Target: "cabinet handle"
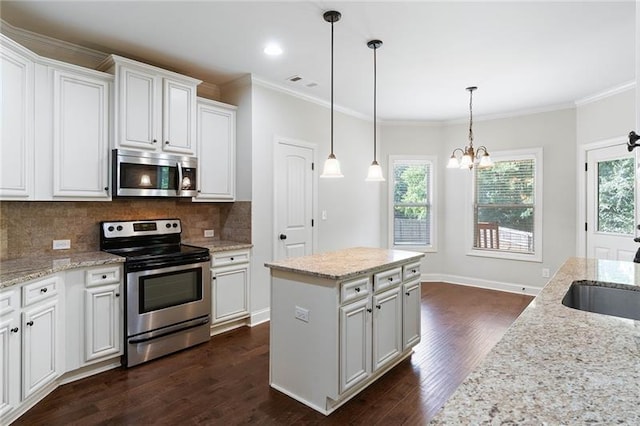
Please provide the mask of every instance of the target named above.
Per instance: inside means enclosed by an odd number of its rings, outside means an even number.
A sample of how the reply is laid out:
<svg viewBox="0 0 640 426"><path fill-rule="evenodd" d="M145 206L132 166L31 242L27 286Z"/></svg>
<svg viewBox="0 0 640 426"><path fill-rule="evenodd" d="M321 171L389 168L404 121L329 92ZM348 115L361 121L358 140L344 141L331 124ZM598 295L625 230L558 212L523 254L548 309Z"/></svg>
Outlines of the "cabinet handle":
<svg viewBox="0 0 640 426"><path fill-rule="evenodd" d="M119 297L120 295L120 293L115 293L115 297Z"/></svg>
<svg viewBox="0 0 640 426"><path fill-rule="evenodd" d="M377 304L379 305L376 305L376 307L377 309L381 309L381 305Z"/></svg>
<svg viewBox="0 0 640 426"><path fill-rule="evenodd" d="M45 288L41 288L40 291L42 293L46 293L48 290L46 287Z"/></svg>
<svg viewBox="0 0 640 426"><path fill-rule="evenodd" d="M389 277L388 280L389 281L391 281L389 282L393 281L393 277Z"/></svg>
<svg viewBox="0 0 640 426"><path fill-rule="evenodd" d="M165 145L169 145L171 143L169 141L165 141Z"/></svg>
<svg viewBox="0 0 640 426"><path fill-rule="evenodd" d="M33 326L34 322L32 320L30 321L29 321L25 324L28 326Z"/></svg>
<svg viewBox="0 0 640 426"><path fill-rule="evenodd" d="M17 327L15 327L9 330L13 333L17 333L19 330L19 328Z"/></svg>
<svg viewBox="0 0 640 426"><path fill-rule="evenodd" d="M418 270L414 269L413 268L412 273L416 273L417 271Z"/></svg>
<svg viewBox="0 0 640 426"><path fill-rule="evenodd" d="M158 140L154 139L153 138L152 143L156 144L154 143L157 143L157 141Z"/></svg>
<svg viewBox="0 0 640 426"><path fill-rule="evenodd" d="M230 261L234 261L234 258L232 257L231 256Z"/></svg>
<svg viewBox="0 0 640 426"><path fill-rule="evenodd" d="M106 279L108 277L106 275L102 275L102 279Z"/></svg>
<svg viewBox="0 0 640 426"><path fill-rule="evenodd" d="M405 294L406 296L410 296L410 292L406 292Z"/></svg>
<svg viewBox="0 0 640 426"><path fill-rule="evenodd" d="M109 190L109 187L104 187L104 190L107 191Z"/></svg>
<svg viewBox="0 0 640 426"><path fill-rule="evenodd" d="M359 287L355 288L356 293L357 292L360 292L361 291L360 287Z"/></svg>
<svg viewBox="0 0 640 426"><path fill-rule="evenodd" d="M372 311L373 310L368 308L367 311L367 312L371 313Z"/></svg>
<svg viewBox="0 0 640 426"><path fill-rule="evenodd" d="M216 279L215 275L213 278L212 276L212 280L216 280Z"/></svg>

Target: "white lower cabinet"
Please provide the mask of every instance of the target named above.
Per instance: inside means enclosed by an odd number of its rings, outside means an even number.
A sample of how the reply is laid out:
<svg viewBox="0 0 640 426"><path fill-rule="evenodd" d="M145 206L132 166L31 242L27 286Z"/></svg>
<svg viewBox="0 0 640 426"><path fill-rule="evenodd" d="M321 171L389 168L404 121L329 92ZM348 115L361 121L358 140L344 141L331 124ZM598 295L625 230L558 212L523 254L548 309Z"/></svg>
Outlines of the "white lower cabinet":
<svg viewBox="0 0 640 426"><path fill-rule="evenodd" d="M329 414L412 353L412 349L420 340L420 304L419 261L410 264L397 266L374 273L365 273L345 281L333 280L319 276L275 269L271 270L270 381L271 386L325 414ZM411 266L413 280L405 282L403 266Z"/></svg>
<svg viewBox="0 0 640 426"><path fill-rule="evenodd" d="M63 303L59 296L63 284L60 275L53 275L45 278L28 282L22 285L4 289L0 293L0 417L0 423L5 424L5 420L24 403L28 403L30 397L49 385L62 374L64 366L63 359L64 352L63 343L63 322L60 314Z"/></svg>
<svg viewBox="0 0 640 426"><path fill-rule="evenodd" d="M212 334L230 329L245 324L237 321L246 319L250 316L249 301L250 269L250 254L248 249L239 251L223 252L212 253L212 266L211 270L212 288ZM225 325L233 324L232 328Z"/></svg>
<svg viewBox="0 0 640 426"><path fill-rule="evenodd" d="M20 319L20 300L19 289L15 288L11 288L3 291L0 295L0 416L1 416L13 409L19 404L20 398L20 363L21 349L20 332L21 328Z"/></svg>
<svg viewBox="0 0 640 426"><path fill-rule="evenodd" d="M85 289L85 361L89 362L98 359L111 355L121 355L122 343L120 297L120 283L119 283Z"/></svg>

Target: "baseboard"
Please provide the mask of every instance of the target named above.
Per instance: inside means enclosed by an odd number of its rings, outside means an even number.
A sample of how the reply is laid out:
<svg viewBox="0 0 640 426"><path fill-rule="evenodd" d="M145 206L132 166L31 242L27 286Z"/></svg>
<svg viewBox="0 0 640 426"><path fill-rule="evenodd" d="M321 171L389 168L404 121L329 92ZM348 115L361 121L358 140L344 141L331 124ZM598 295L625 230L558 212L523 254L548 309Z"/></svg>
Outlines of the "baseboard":
<svg viewBox="0 0 640 426"><path fill-rule="evenodd" d="M251 327L261 324L270 320L270 308L266 308L261 310L253 312L252 313L251 315L250 326Z"/></svg>
<svg viewBox="0 0 640 426"><path fill-rule="evenodd" d="M444 282L458 285L462 285L487 289L506 292L520 294L524 294L533 296L537 296L542 289L542 288L525 285L486 280L477 278L467 277L448 274L421 274L421 282Z"/></svg>

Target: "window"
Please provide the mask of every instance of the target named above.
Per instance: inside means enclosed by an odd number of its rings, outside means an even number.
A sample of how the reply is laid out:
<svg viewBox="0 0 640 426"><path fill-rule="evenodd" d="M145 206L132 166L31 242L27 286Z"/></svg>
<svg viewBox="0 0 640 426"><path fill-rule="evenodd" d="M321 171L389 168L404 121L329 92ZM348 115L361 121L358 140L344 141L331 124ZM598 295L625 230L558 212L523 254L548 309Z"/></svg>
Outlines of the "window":
<svg viewBox="0 0 640 426"><path fill-rule="evenodd" d="M389 167L389 176L390 180L389 189L390 210L389 215L389 237L390 245L395 248L408 248L435 251L435 221L433 205L435 183L434 180L435 158L424 156L390 156Z"/></svg>
<svg viewBox="0 0 640 426"><path fill-rule="evenodd" d="M494 167L487 169L474 169L473 202L473 233L472 254L523 260L541 261L542 210L541 203L542 173L542 149L497 153L493 155Z"/></svg>

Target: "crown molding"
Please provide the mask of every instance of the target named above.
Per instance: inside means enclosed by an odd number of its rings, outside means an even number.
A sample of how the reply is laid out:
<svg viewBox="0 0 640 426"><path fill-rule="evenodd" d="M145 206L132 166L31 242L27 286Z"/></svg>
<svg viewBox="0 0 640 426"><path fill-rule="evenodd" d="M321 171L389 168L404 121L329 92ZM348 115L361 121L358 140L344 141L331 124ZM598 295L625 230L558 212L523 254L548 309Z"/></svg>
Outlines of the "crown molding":
<svg viewBox="0 0 640 426"><path fill-rule="evenodd" d="M79 65L95 69L99 64L103 62L108 55L107 53L74 44L47 36L16 27L1 19L0 20L0 31L7 36L28 49L41 56L63 61L67 61Z"/></svg>
<svg viewBox="0 0 640 426"><path fill-rule="evenodd" d="M636 87L636 82L633 80L627 82L598 93L579 99L574 102L576 107L578 107L601 100L606 98L612 96L632 90Z"/></svg>
<svg viewBox="0 0 640 426"><path fill-rule="evenodd" d="M564 110L576 109L574 103L562 103L560 104L552 105L535 108L525 109L507 112L505 113L500 113L481 115L476 116L475 113L473 118L474 122L479 121L488 121L493 120L514 118L528 116L543 113L554 112ZM443 121L442 124L446 126L465 124L469 122L469 118L461 118L457 119Z"/></svg>
<svg viewBox="0 0 640 426"><path fill-rule="evenodd" d="M310 95L299 92L290 88L285 87L281 85L273 83L252 74L251 79L252 83L270 89L284 93L289 95L327 108L331 108L331 103L321 99ZM366 115L351 109L343 107L334 103L334 110L353 117L367 121L373 121L372 117Z"/></svg>

